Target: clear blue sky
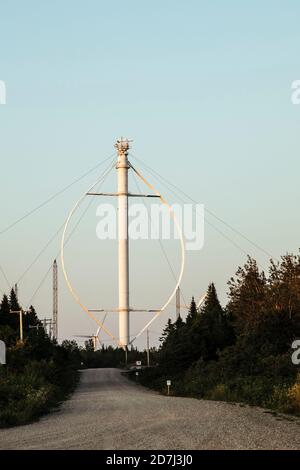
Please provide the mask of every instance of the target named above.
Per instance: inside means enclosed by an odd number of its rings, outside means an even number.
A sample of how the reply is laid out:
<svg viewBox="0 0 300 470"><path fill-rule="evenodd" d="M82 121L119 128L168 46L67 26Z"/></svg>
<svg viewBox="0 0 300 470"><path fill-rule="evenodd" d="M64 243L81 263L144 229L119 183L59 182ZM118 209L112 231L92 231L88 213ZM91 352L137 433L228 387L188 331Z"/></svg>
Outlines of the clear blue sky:
<svg viewBox="0 0 300 470"><path fill-rule="evenodd" d="M296 1L155 1L31 1L1 1L0 12L0 77L7 85L7 104L0 107L1 201L1 228L5 226L113 152L114 139L121 134L134 138L133 152L200 202L277 257L288 251L297 252L299 245L299 146L300 106L291 105L291 81L300 79L299 42L300 3ZM68 209L93 179L93 175L0 238L1 263L11 283L16 280L63 221ZM226 299L226 282L246 256L207 225L204 250L188 257L183 289L187 300L193 294L197 297L214 279L223 304ZM113 303L115 299L115 246L99 247L99 265L87 237L89 233L83 232L70 247L71 265L76 271L75 278L85 298L96 302L105 280ZM60 275L61 336L93 332L95 326L82 316L65 289ZM141 303L147 298L149 282L152 288L151 299L163 301L173 282L156 284L156 266L146 257L144 283L137 279L136 300ZM26 303L58 250L57 238L20 284L21 299ZM35 302L42 316L51 314L51 285L50 277L36 297ZM263 267L267 266L267 257L211 218L214 224L259 261ZM89 215L91 227L96 224L93 210ZM158 249L157 266L164 266ZM177 253L172 245L169 255L175 259ZM6 290L5 280L0 279L0 288ZM152 329L158 331L166 317Z"/></svg>

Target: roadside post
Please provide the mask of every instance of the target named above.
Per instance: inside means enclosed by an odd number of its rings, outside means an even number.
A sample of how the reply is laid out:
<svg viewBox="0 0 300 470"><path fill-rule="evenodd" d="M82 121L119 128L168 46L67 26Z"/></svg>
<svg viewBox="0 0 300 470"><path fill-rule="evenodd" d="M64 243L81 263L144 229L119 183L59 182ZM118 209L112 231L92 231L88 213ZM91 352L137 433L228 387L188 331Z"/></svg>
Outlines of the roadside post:
<svg viewBox="0 0 300 470"><path fill-rule="evenodd" d="M136 383L138 381L139 373L137 370L135 373L136 379Z"/></svg>
<svg viewBox="0 0 300 470"><path fill-rule="evenodd" d="M1 340L0 341L0 364L5 365L6 363L6 347L5 343Z"/></svg>
<svg viewBox="0 0 300 470"><path fill-rule="evenodd" d="M168 397L170 394L170 392L171 380L167 380L167 391Z"/></svg>

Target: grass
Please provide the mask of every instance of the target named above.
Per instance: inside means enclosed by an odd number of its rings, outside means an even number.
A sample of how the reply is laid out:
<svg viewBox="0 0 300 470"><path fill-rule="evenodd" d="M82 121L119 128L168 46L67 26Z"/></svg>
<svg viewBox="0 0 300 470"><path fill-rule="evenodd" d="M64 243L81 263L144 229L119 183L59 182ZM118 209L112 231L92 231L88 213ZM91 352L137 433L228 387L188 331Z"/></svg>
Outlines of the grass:
<svg viewBox="0 0 300 470"><path fill-rule="evenodd" d="M257 376L232 377L227 380L218 381L214 376L211 380L209 376L202 377L194 371L192 375L178 374L175 376L166 375L158 368L141 371L139 378L139 383L145 386L158 391L163 394L166 394L166 379L172 379L172 396L183 396L216 401L222 401L243 406L259 406L270 410L275 413L285 413L300 417L300 372L293 382L288 382L275 380L269 377ZM135 380L134 374L129 374L129 378Z"/></svg>

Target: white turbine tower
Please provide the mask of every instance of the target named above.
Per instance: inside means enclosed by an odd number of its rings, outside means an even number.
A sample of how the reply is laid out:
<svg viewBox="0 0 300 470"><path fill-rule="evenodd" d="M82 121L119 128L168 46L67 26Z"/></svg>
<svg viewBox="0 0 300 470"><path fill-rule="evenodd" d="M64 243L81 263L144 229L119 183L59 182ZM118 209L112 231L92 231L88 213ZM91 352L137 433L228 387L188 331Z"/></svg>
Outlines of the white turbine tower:
<svg viewBox="0 0 300 470"><path fill-rule="evenodd" d="M116 167L118 174L118 248L119 260L118 264L119 286L119 339L121 347L127 347L129 342L129 255L128 232L128 174L129 164L128 160L129 142L127 139L120 138L115 145L118 153L118 161Z"/></svg>

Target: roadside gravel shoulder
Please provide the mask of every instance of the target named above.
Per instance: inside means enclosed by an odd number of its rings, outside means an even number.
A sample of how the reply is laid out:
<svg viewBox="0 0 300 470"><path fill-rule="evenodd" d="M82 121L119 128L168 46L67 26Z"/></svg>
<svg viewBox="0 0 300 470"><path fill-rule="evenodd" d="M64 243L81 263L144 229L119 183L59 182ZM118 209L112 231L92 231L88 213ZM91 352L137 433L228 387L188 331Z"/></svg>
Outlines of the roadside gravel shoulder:
<svg viewBox="0 0 300 470"><path fill-rule="evenodd" d="M284 415L274 415L270 411L249 406L189 398L173 397L164 396L138 385L124 377L119 369L90 369L81 372L81 380L73 396L63 404L60 410L41 418L39 422L24 426L0 430L0 449L104 449L108 450L133 449L168 450L217 449L300 449L300 419Z"/></svg>

